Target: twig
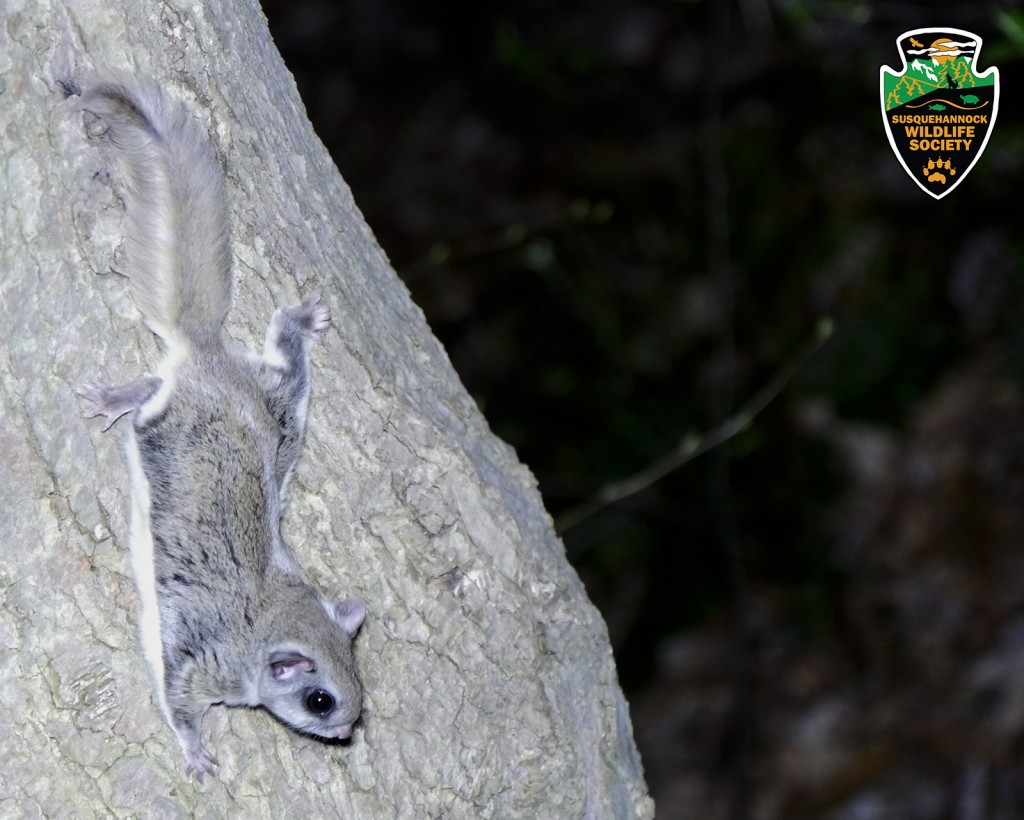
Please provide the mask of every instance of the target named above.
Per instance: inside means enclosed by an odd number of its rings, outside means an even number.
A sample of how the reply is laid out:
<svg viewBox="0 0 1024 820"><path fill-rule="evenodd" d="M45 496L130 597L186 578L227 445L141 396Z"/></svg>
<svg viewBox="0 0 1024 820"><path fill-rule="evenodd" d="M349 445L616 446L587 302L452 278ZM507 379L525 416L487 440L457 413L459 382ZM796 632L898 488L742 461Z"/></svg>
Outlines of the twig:
<svg viewBox="0 0 1024 820"><path fill-rule="evenodd" d="M818 321L814 335L790 361L736 413L704 435L688 434L675 448L638 472L624 479L605 485L590 499L560 514L555 522L557 531L563 534L605 508L645 489L665 476L703 454L726 442L747 428L760 412L773 401L803 366L830 339L834 329L832 320L826 317Z"/></svg>

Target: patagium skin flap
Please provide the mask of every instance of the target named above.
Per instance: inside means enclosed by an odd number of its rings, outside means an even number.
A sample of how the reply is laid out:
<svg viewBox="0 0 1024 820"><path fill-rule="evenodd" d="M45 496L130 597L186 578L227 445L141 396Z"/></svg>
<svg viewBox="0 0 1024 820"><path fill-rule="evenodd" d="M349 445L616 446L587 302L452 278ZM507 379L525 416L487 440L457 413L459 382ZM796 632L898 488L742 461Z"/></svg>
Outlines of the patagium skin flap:
<svg viewBox="0 0 1024 820"><path fill-rule="evenodd" d="M202 719L212 704L262 706L295 730L325 738L349 738L361 710L362 690L354 662L352 641L367 611L362 599L328 601L307 583L280 533L283 496L301 450L309 398L308 342L329 325L329 311L316 290L296 306L276 310L269 324L262 355L232 353L223 344L222 328L231 300L231 260L228 211L222 173L206 133L181 105L171 103L160 89L117 78L96 83L83 92L76 107L84 112L91 131L109 140L122 167L127 211L126 238L132 292L148 326L159 337L166 352L155 374L115 388L92 381L78 389L90 416L104 416L107 428L123 414L131 414L126 449L132 492L131 541L133 568L139 592L142 643L161 707L182 748L189 771L201 779L217 762L201 743Z"/></svg>

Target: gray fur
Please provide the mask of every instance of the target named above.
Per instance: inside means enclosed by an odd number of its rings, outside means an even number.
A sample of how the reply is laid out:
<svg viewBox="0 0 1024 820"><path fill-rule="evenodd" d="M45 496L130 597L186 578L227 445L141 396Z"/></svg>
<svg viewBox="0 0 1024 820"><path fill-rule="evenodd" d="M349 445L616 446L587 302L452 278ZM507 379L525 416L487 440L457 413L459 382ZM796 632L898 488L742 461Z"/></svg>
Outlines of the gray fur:
<svg viewBox="0 0 1024 820"><path fill-rule="evenodd" d="M321 737L348 738L361 709L362 692L353 660L352 640L366 613L362 600L325 602L304 580L280 533L283 493L301 450L309 392L307 341L326 327L330 316L316 291L299 306L277 310L270 323L262 357L233 355L224 348L221 331L230 299L231 261L223 181L212 150L198 124L154 89L140 91L127 81L112 80L85 91L79 107L99 116L128 167L128 244L134 290L147 322L168 347L158 374L117 388L91 383L79 390L93 415L104 415L108 428L121 414L133 413L127 452L133 487L133 562L140 593L143 642L163 709L182 746L190 771L201 777L216 764L200 743L202 718L211 704L263 706L292 728Z"/></svg>
<svg viewBox="0 0 1024 820"><path fill-rule="evenodd" d="M221 170L205 133L183 108L172 104L156 86L132 85L123 80L108 79L84 91L78 107L100 118L109 127L108 136L124 161L129 202L126 237L134 297L150 328L170 345L177 328L192 336L219 331L230 305L231 261L228 214Z"/></svg>

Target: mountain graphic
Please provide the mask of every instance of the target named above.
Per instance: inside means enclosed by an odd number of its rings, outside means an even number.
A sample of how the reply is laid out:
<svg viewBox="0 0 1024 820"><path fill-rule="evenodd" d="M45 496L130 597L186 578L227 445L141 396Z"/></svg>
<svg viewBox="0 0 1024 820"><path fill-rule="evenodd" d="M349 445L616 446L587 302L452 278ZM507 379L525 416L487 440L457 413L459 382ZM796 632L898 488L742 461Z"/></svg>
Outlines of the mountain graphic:
<svg viewBox="0 0 1024 820"><path fill-rule="evenodd" d="M901 75L884 75L886 110L890 110L938 90L951 90L950 80L961 90L992 84L991 78L979 78L972 72L970 59L964 56L958 56L940 64L927 60L916 59L909 63L907 71Z"/></svg>

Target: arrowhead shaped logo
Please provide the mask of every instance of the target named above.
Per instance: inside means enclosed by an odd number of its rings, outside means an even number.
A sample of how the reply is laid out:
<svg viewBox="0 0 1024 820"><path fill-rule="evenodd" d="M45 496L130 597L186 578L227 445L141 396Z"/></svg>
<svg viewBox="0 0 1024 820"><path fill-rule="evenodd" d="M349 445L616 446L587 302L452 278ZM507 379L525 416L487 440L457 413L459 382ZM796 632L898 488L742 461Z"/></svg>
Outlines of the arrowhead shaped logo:
<svg viewBox="0 0 1024 820"><path fill-rule="evenodd" d="M937 199L944 197L960 184L977 162L986 146L997 115L999 99L999 72L994 66L981 73L976 70L983 39L967 31L949 28L924 28L905 32L896 39L904 68L898 73L886 65L880 68L880 85L882 114L889 140L898 159L912 179L927 193Z"/></svg>

